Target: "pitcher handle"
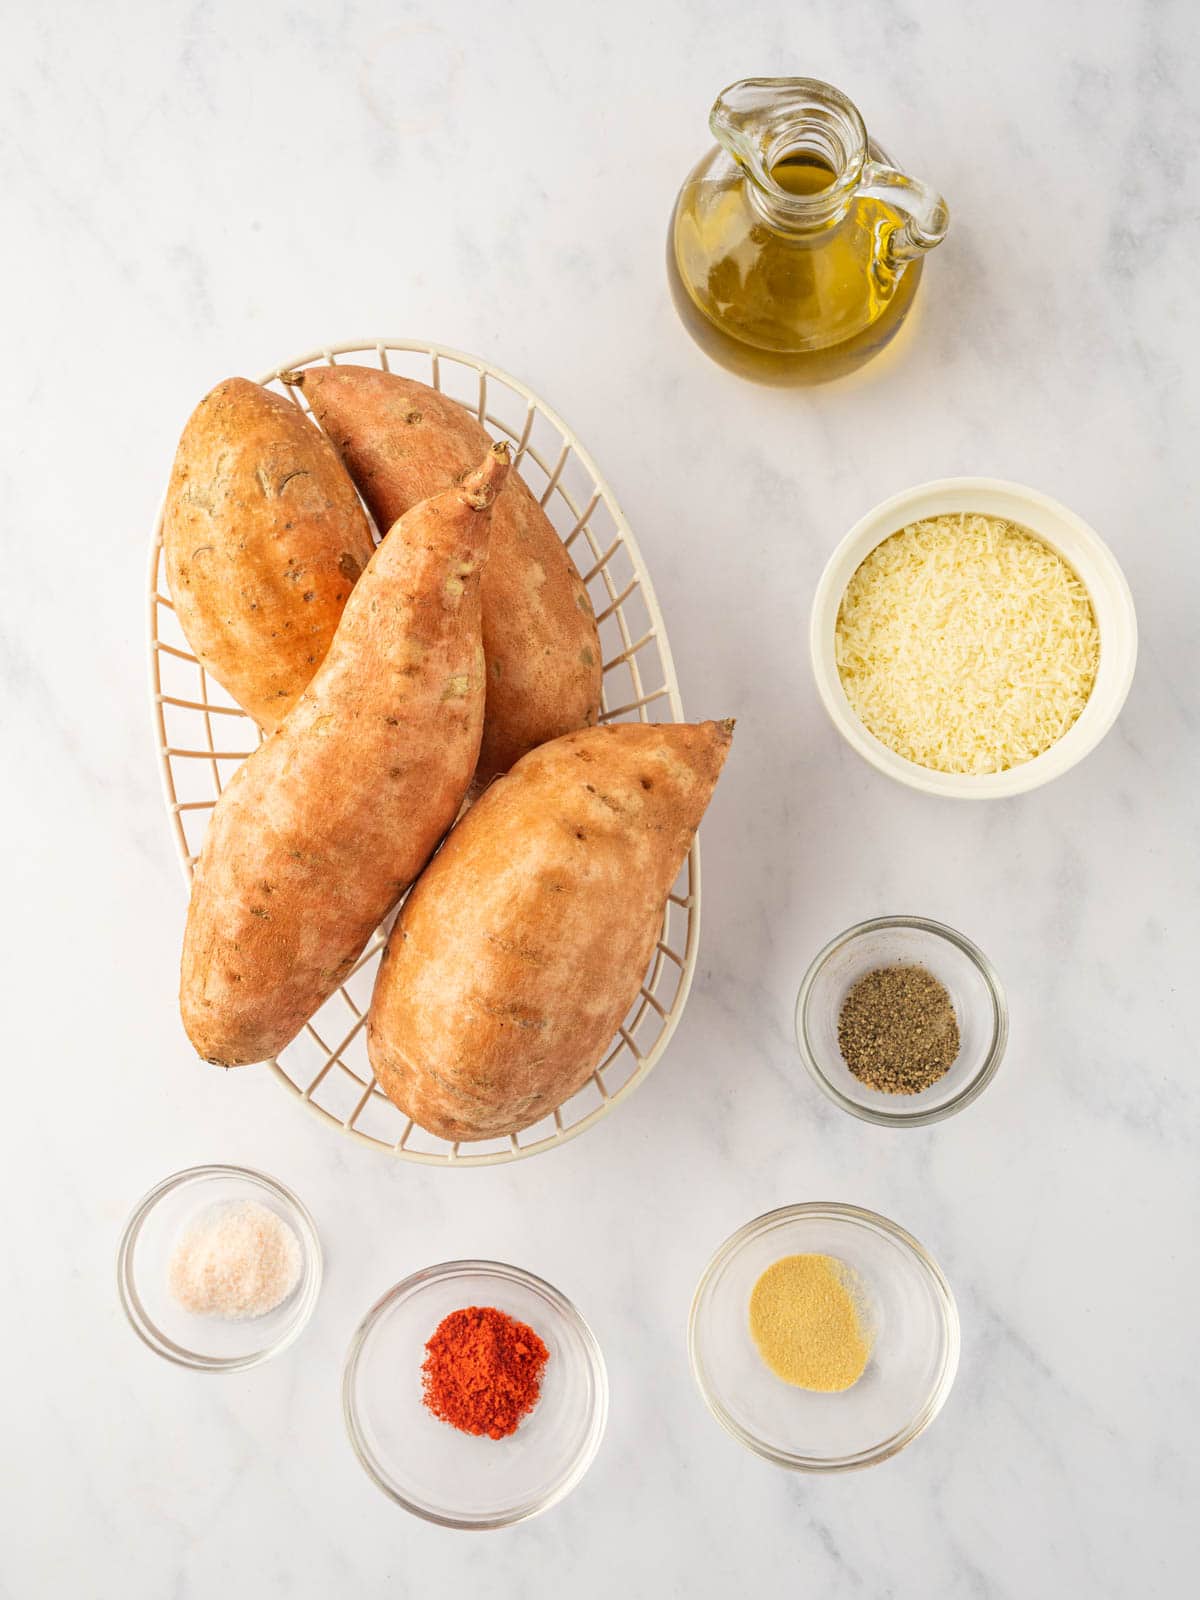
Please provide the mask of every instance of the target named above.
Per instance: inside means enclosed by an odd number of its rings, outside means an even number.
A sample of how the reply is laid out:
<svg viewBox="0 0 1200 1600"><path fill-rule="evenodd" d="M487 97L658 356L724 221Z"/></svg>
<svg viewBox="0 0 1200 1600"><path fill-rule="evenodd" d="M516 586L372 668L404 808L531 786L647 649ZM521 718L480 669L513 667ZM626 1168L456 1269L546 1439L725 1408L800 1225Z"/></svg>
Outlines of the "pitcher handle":
<svg viewBox="0 0 1200 1600"><path fill-rule="evenodd" d="M929 186L891 167L869 160L863 167L857 192L859 196L876 198L900 213L904 220L889 238L888 249L891 262L899 266L911 262L939 245L945 237L949 224L949 212L945 200Z"/></svg>

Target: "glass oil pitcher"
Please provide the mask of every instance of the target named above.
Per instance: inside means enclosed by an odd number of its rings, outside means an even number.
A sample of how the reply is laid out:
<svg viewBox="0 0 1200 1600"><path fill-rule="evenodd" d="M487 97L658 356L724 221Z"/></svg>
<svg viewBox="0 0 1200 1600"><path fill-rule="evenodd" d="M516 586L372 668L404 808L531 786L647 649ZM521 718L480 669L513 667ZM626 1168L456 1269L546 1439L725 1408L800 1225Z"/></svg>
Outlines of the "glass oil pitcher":
<svg viewBox="0 0 1200 1600"><path fill-rule="evenodd" d="M946 204L930 187L897 171L869 136L853 102L829 84L803 78L745 79L725 90L712 109L709 126L719 142L689 175L678 196L669 240L668 267L674 301L689 331L711 356L744 376L781 384L820 382L852 371L883 348L898 330L914 299L925 254L943 240L949 223Z"/></svg>

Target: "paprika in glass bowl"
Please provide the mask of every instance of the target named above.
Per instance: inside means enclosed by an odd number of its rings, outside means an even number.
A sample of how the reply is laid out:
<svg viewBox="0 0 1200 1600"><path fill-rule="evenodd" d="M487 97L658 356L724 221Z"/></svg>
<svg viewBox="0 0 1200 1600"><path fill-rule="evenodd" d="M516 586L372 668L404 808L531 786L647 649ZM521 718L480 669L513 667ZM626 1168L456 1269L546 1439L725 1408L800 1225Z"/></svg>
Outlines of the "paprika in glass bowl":
<svg viewBox="0 0 1200 1600"><path fill-rule="evenodd" d="M409 1512L444 1526L466 1529L498 1528L532 1518L566 1496L584 1476L599 1447L607 1417L607 1378L603 1358L591 1330L570 1301L548 1283L521 1269L491 1261L465 1260L425 1268L392 1287L369 1311L354 1334L344 1368L342 1409L357 1458L381 1490Z"/></svg>

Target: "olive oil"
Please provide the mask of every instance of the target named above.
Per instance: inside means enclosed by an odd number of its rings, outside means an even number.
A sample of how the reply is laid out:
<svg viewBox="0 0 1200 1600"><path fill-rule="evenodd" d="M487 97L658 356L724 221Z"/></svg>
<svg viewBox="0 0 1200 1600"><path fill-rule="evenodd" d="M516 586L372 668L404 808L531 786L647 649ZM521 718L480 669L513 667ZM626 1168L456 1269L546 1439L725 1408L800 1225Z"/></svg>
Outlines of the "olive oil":
<svg viewBox="0 0 1200 1600"><path fill-rule="evenodd" d="M770 174L772 181L787 193L799 196L807 196L821 193L833 184L837 175L833 168L808 151L798 151L786 154L771 167Z"/></svg>
<svg viewBox="0 0 1200 1600"><path fill-rule="evenodd" d="M711 108L708 127L717 141L688 174L677 197L668 240L667 265L671 291L681 319L703 349L722 364L756 380L779 384L810 384L843 375L876 356L903 326L919 286L923 259L946 238L950 212L934 188L897 168L869 135L858 109L839 89L815 79L754 77L740 80L724 89Z"/></svg>
<svg viewBox="0 0 1200 1600"><path fill-rule="evenodd" d="M892 265L887 244L905 222L901 213L874 196L851 193L829 218L805 229L780 225L749 201L743 181L701 179L684 184L677 203L668 250L668 274L677 311L694 338L714 359L746 376L774 384L813 384L849 373L877 354L897 333L918 288L922 262ZM784 156L770 168L770 182L787 196L819 198L834 186L838 174L806 151Z"/></svg>

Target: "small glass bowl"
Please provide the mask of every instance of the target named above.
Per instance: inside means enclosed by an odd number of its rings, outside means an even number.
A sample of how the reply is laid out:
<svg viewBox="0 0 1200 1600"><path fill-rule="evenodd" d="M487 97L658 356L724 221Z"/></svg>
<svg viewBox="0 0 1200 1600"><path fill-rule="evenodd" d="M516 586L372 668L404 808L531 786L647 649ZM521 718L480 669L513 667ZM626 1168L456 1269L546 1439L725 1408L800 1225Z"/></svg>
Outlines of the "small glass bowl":
<svg viewBox="0 0 1200 1600"><path fill-rule="evenodd" d="M264 1174L235 1166L207 1165L181 1171L158 1184L138 1203L121 1237L117 1263L119 1299L135 1332L155 1353L181 1366L205 1372L235 1372L258 1366L291 1345L307 1324L318 1298L322 1275L322 1254L315 1225L307 1209L284 1185ZM282 1304L263 1316L237 1320L193 1314L178 1306L168 1289L168 1261L182 1230L198 1213L214 1203L252 1200L267 1206L292 1227L303 1255L299 1284Z"/></svg>
<svg viewBox="0 0 1200 1600"><path fill-rule="evenodd" d="M597 1341L576 1308L554 1287L526 1271L491 1261L469 1260L439 1264L416 1273L394 1286L369 1311L357 1329L346 1358L343 1381L343 1409L350 1440L360 1462L379 1488L405 1509L432 1522L461 1530L506 1527L539 1514L563 1498L580 1482L595 1456L606 1426L608 1397L606 1369ZM422 1370L426 1344L446 1315L473 1305L492 1306L530 1325L549 1349L538 1402L513 1434L499 1440L466 1434L434 1417L422 1400Z"/></svg>
<svg viewBox="0 0 1200 1600"><path fill-rule="evenodd" d="M806 1203L783 1208L752 1221L720 1245L703 1274L693 1299L689 1328L689 1350L693 1374L709 1409L726 1430L745 1447L781 1466L800 1471L837 1472L873 1465L899 1452L928 1426L946 1401L957 1371L960 1343L958 1315L950 1287L938 1266L915 1239L894 1223L868 1210L837 1203ZM849 1389L835 1393L812 1392L784 1383L769 1370L756 1349L749 1329L748 1310L752 1289L762 1272L781 1257L811 1252L832 1255L851 1267L863 1285L874 1343L864 1375Z"/></svg>
<svg viewBox="0 0 1200 1600"><path fill-rule="evenodd" d="M950 1116L974 1100L990 1082L1002 1059L1008 1036L1008 1008L997 974L981 951L963 935L938 922L911 916L873 918L850 928L829 943L814 959L801 985L796 1006L796 1036L801 1055L820 1088L844 1110L875 1124L907 1127L924 1126ZM942 1078L918 1094L891 1094L875 1090L851 1073L840 1052L837 1035L840 1011L848 991L865 974L879 967L913 963L924 967L946 987L954 1006L960 1035L959 1055Z"/></svg>

